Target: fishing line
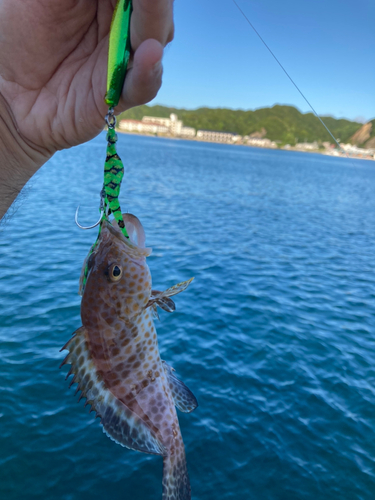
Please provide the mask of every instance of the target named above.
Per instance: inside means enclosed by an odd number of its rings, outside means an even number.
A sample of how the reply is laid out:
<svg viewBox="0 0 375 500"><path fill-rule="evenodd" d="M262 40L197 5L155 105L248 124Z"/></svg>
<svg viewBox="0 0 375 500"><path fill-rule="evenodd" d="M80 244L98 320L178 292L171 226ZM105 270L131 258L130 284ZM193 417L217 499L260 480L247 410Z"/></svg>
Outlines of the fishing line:
<svg viewBox="0 0 375 500"><path fill-rule="evenodd" d="M251 22L244 12L235 0L232 0L236 7L256 34L272 56L281 68L285 74L297 90L308 105L314 114L332 138L336 144L339 148L345 155L348 158L346 151L344 151L338 142L324 122L320 117L311 104L297 85L274 53Z"/></svg>

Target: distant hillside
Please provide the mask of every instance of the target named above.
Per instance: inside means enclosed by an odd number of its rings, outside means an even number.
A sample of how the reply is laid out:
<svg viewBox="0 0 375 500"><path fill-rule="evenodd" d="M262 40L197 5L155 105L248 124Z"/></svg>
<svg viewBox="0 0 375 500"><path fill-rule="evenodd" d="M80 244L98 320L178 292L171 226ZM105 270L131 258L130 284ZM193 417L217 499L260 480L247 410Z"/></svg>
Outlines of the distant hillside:
<svg viewBox="0 0 375 500"><path fill-rule="evenodd" d="M186 126L190 126L199 129L233 132L242 135L248 135L260 132L262 136L274 141L278 141L282 144L288 143L293 145L297 142L329 141L334 142L319 121L312 113L303 114L295 108L291 106L276 105L270 108L264 108L253 111L249 111L226 109L201 108L194 110L190 110L166 107L157 105L153 106L143 105L129 110L122 114L121 118L135 119L140 120L145 115L161 117L168 117L172 113L176 113ZM361 128L362 124L343 119L337 119L330 117L321 117L334 136L344 142L348 142L351 137Z"/></svg>
<svg viewBox="0 0 375 500"><path fill-rule="evenodd" d="M375 119L363 125L350 139L350 143L367 148L375 148Z"/></svg>

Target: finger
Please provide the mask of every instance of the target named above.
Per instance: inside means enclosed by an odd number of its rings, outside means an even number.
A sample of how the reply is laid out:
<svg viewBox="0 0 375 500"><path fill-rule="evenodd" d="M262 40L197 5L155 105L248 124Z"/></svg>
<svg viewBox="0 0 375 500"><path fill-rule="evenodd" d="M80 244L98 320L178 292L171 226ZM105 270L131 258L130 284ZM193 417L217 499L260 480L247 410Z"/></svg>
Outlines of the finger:
<svg viewBox="0 0 375 500"><path fill-rule="evenodd" d="M155 97L161 85L162 79L162 66L163 46L156 40L150 39L145 41L139 46L134 55L133 63L131 69L127 72L120 102L116 109L116 114L125 110L131 107L147 103Z"/></svg>
<svg viewBox="0 0 375 500"><path fill-rule="evenodd" d="M151 38L159 41L163 47L173 39L174 32L173 15L173 0L134 0L133 5L133 12L131 20L131 42L133 50L137 50L140 45L146 40Z"/></svg>

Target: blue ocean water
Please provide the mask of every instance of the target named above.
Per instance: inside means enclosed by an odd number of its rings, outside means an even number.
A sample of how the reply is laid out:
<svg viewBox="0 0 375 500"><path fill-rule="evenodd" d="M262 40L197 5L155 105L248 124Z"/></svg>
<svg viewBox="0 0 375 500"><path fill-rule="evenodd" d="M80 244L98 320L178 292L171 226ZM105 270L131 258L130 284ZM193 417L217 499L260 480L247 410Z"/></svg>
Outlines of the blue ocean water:
<svg viewBox="0 0 375 500"><path fill-rule="evenodd" d="M122 190L122 207L140 217L153 253L149 260L155 288L163 289L195 275L195 280L186 292L176 297L177 310L172 316L163 312L157 326L161 354L196 395L200 406L191 414L179 414L194 499L346 500L375 498L375 163L304 154L124 135L119 136L119 151L125 163L126 177ZM106 140L103 134L90 143L55 155L41 170L26 189L16 212L3 228L0 237L0 499L129 500L161 499L162 459L122 448L105 437L98 422L64 381L67 368L57 369L65 354L58 351L81 324L78 280L82 262L96 236L96 230L82 232L73 224L76 205L81 204L80 222L88 225L96 221Z"/></svg>

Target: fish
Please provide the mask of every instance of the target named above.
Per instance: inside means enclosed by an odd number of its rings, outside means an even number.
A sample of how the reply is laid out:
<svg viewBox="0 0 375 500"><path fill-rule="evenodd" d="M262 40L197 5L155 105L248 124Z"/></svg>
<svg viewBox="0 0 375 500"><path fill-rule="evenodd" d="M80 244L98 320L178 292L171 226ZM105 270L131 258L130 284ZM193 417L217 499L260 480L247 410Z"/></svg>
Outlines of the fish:
<svg viewBox="0 0 375 500"><path fill-rule="evenodd" d="M84 262L80 279L81 309L82 326L76 330L61 350L69 351L61 366L71 364L67 377L74 375L71 384L78 383L76 392L81 391L80 398L85 397L87 403L100 419L104 432L118 444L131 449L163 456L162 500L190 500L191 490L187 468L185 451L176 410L189 413L199 405L195 396L176 375L174 369L160 357L154 321L158 316L157 308L173 313L175 305L171 297L185 290L194 278L178 284L164 291L152 290L151 274L145 259L151 254L151 249L145 247L145 234L142 224L136 216L128 213L123 215L129 238L125 237L116 221L103 220L98 239Z"/></svg>

